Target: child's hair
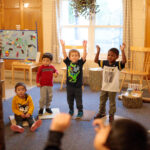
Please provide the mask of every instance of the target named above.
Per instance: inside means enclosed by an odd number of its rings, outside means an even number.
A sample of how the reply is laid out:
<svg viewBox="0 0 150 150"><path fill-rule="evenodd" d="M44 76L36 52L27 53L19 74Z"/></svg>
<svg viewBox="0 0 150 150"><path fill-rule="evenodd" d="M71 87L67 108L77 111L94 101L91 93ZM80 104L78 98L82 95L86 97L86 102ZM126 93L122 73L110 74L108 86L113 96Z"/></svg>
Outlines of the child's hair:
<svg viewBox="0 0 150 150"><path fill-rule="evenodd" d="M22 82L18 82L17 84L16 82L15 89L16 92L17 88L17 87L22 86L26 89L24 90L27 90L26 85Z"/></svg>
<svg viewBox="0 0 150 150"><path fill-rule="evenodd" d="M69 58L71 54L71 53L75 52L78 53L78 54L80 58L80 54L78 50L76 49L71 49L69 52Z"/></svg>
<svg viewBox="0 0 150 150"><path fill-rule="evenodd" d="M143 126L136 122L131 120L125 119L120 119L118 120L117 120L112 123L112 127L105 144L105 146L112 150L147 150L148 148L148 135L146 130Z"/></svg>
<svg viewBox="0 0 150 150"><path fill-rule="evenodd" d="M112 48L108 50L111 51L117 55L118 57L119 55L119 50L116 48Z"/></svg>
<svg viewBox="0 0 150 150"><path fill-rule="evenodd" d="M46 58L50 59L51 62L53 59L53 55L50 53L44 53L42 57L43 58L41 59Z"/></svg>

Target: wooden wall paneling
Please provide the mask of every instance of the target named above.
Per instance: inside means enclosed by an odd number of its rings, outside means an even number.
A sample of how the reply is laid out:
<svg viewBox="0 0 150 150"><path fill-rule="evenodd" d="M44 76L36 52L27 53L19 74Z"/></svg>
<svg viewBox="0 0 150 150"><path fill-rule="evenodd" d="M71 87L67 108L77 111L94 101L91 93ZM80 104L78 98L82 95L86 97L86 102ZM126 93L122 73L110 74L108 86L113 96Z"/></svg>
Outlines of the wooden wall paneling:
<svg viewBox="0 0 150 150"><path fill-rule="evenodd" d="M28 4L28 8L32 8L41 7L41 0L24 0L24 4Z"/></svg>
<svg viewBox="0 0 150 150"><path fill-rule="evenodd" d="M2 1L2 23L0 24L0 28L3 29L16 29L16 25L20 25L20 26L22 30L27 29L32 30L36 30L36 26L35 22L37 22L38 38L38 48L42 55L43 49L43 39L42 20L42 0L1 0L0 1ZM5 69L11 70L11 65L13 61L20 61L18 60L10 60L5 59ZM28 8L24 7L26 3L29 3Z"/></svg>
<svg viewBox="0 0 150 150"><path fill-rule="evenodd" d="M36 30L36 23L37 23L38 39L38 48L41 53L42 51L42 29L41 14L41 10L38 8L28 8L24 9L24 28L27 29L32 30Z"/></svg>
<svg viewBox="0 0 150 150"><path fill-rule="evenodd" d="M147 0L146 3L146 23L145 36L145 45L146 47L150 47L150 0Z"/></svg>
<svg viewBox="0 0 150 150"><path fill-rule="evenodd" d="M16 29L16 25L20 24L20 9L17 9L11 8L9 9L4 9L4 19L5 17L4 25L5 29Z"/></svg>
<svg viewBox="0 0 150 150"><path fill-rule="evenodd" d="M4 0L4 8L19 8L20 6L20 1L18 0Z"/></svg>

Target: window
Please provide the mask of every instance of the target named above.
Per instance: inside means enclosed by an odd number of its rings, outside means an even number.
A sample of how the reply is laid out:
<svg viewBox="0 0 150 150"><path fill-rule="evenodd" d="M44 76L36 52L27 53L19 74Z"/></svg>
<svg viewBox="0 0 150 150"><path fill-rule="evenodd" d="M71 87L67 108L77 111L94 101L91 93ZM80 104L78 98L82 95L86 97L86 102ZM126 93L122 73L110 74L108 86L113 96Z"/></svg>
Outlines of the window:
<svg viewBox="0 0 150 150"><path fill-rule="evenodd" d="M76 18L72 9L69 4L69 0L63 0L62 5L62 31L61 38L64 39L67 45L81 45L83 40L87 40L88 42L88 57L92 59L95 55L96 51L96 44L100 45L101 49L101 54L107 54L108 50L113 47L119 48L122 43L122 31L123 21L122 4L122 0L112 0L114 1L108 0L97 0L96 2L100 7L100 12L95 15L90 19L88 20L81 16Z"/></svg>

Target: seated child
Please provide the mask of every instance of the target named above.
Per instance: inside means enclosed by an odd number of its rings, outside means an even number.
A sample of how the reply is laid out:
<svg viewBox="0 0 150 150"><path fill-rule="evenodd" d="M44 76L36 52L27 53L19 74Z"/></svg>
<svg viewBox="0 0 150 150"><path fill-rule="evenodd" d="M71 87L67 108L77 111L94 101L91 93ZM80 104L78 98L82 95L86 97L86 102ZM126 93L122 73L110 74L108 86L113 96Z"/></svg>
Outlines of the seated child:
<svg viewBox="0 0 150 150"><path fill-rule="evenodd" d="M79 51L75 49L71 49L69 52L69 56L68 57L65 48L65 43L62 39L61 41L62 48L64 59L64 63L66 64L67 68L67 82L66 80L67 88L67 100L69 107L69 114L72 116L74 113L74 100L76 100L76 105L78 110L78 114L77 114L76 118L80 118L83 116L83 112L82 95L82 83L83 73L83 69L82 69L84 64L86 60L86 53L87 41L83 41L83 55L81 59L80 60L80 55Z"/></svg>
<svg viewBox="0 0 150 150"><path fill-rule="evenodd" d="M13 131L21 133L24 132L23 123L24 120L28 121L30 129L32 132L36 130L37 128L41 126L42 122L41 120L34 121L32 114L34 109L34 106L31 96L26 93L27 89L26 90L26 85L24 83L20 82L18 82L15 86L16 97L15 95L12 101L12 110L14 113L15 118L16 122L16 125L11 125L11 130L13 130Z"/></svg>

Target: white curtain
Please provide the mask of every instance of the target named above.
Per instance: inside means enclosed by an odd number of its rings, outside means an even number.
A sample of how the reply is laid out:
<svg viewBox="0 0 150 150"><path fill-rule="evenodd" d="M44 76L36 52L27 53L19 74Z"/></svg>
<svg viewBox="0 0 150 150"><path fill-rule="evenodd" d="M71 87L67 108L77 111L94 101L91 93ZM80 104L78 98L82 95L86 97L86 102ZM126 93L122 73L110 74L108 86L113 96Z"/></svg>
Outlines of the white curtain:
<svg viewBox="0 0 150 150"><path fill-rule="evenodd" d="M61 0L43 0L43 23L44 43L44 51L42 52L51 52L53 55L53 62L56 63L60 63L61 59L60 58L60 46L59 42L60 36L60 12Z"/></svg>
<svg viewBox="0 0 150 150"><path fill-rule="evenodd" d="M127 59L131 58L130 57L130 45L131 47L133 43L132 38L132 0L122 0L123 2L123 19L124 17L123 26L123 42L127 43L126 44L126 51L125 51ZM129 64L127 64L126 67L129 67Z"/></svg>

